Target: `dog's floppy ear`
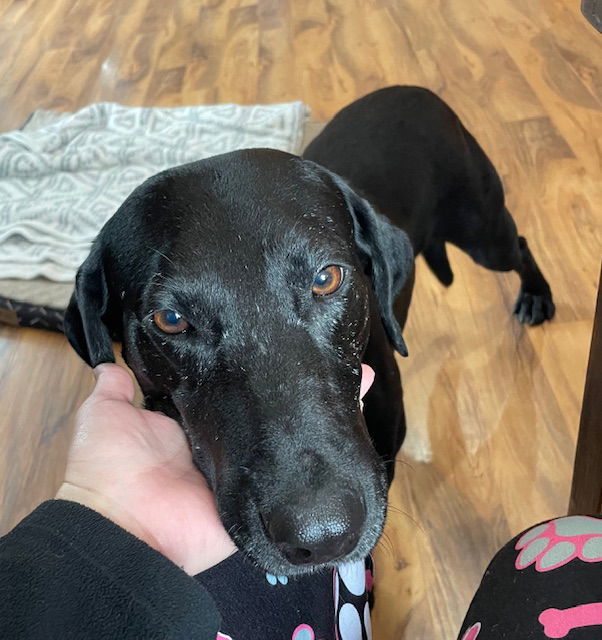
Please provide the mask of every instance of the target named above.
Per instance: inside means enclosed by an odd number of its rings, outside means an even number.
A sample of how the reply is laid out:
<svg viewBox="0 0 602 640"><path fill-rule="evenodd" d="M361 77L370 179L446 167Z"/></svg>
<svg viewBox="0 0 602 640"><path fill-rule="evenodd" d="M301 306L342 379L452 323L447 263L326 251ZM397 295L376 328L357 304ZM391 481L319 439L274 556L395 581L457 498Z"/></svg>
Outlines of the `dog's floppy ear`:
<svg viewBox="0 0 602 640"><path fill-rule="evenodd" d="M120 340L121 329L114 316L115 309L110 309L110 294L107 284L101 247L97 241L93 244L91 252L77 272L75 288L64 316L64 332L73 347L80 357L93 367L105 362L115 362L111 338Z"/></svg>
<svg viewBox="0 0 602 640"><path fill-rule="evenodd" d="M343 195L353 219L355 242L362 258L368 265L374 290L383 324L394 348L403 356L407 356L408 352L400 328L393 311L393 303L400 292L411 270L414 258L413 249L407 234L401 229L392 224L386 217L376 212L368 202L357 194L353 190L344 180L337 175L329 172L333 180Z"/></svg>

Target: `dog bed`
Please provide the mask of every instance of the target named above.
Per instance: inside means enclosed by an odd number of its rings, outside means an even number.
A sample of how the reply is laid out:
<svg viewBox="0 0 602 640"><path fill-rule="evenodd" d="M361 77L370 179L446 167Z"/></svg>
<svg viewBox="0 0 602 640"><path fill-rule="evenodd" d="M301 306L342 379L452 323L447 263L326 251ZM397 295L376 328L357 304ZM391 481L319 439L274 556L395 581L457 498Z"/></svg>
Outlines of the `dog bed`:
<svg viewBox="0 0 602 640"><path fill-rule="evenodd" d="M267 147L298 153L320 132L325 124L308 121L309 111L302 102L284 104L244 106L229 105L165 108L126 107L111 103L94 104L74 113L35 111L21 129L0 136L0 323L62 331L63 315L72 291L75 272L88 253L91 242L102 225L132 190L146 178L168 167L240 148Z"/></svg>

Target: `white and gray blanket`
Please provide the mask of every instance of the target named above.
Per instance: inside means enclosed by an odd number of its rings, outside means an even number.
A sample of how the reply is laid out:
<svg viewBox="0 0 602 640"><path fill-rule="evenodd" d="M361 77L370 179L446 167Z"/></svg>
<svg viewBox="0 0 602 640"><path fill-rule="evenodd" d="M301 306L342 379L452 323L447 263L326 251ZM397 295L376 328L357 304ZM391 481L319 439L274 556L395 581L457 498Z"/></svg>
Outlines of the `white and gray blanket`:
<svg viewBox="0 0 602 640"><path fill-rule="evenodd" d="M88 253L90 244L100 228L132 190L149 176L169 167L237 149L253 147L269 147L296 153L300 152L304 124L310 113L302 101L284 104L241 106L232 104L167 108L127 107L112 103L93 104L74 113L36 111L21 129L0 135L0 279L30 279L42 277L58 282L73 282L76 270Z"/></svg>

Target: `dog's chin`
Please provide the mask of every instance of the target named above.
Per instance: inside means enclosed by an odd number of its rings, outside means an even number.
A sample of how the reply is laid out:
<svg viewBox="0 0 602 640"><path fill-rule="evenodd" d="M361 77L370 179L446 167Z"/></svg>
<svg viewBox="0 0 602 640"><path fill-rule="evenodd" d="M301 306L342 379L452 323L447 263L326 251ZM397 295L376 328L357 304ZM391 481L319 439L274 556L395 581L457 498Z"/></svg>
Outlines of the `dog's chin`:
<svg viewBox="0 0 602 640"><path fill-rule="evenodd" d="M274 543L267 538L261 518L255 506L243 521L239 516L232 517L220 509L220 516L225 527L239 550L254 564L259 568L274 575L290 577L315 573L330 568L364 559L373 549L381 535L384 525L386 507L384 503L374 516L370 518L370 522L366 521L358 543L353 551L343 556L334 558L330 561L318 564L309 563L305 564L294 564L287 560Z"/></svg>

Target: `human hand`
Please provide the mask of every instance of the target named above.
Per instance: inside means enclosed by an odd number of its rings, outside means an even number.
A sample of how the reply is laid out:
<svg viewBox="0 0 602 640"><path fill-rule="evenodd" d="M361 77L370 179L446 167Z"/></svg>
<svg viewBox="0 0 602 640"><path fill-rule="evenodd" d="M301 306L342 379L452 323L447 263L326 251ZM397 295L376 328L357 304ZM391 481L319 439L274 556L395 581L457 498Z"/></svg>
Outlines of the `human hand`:
<svg viewBox="0 0 602 640"><path fill-rule="evenodd" d="M217 513L214 497L203 476L194 465L186 438L180 426L173 420L160 413L133 407L134 385L128 372L116 364L102 364L95 368L96 388L78 411L75 436L69 453L64 482L55 497L80 503L97 511L148 544L171 560L189 574L193 575L214 566L236 551L236 547L225 531Z"/></svg>
<svg viewBox="0 0 602 640"><path fill-rule="evenodd" d="M236 547L227 534L218 516L214 497L203 476L194 465L186 438L180 426L163 414L133 407L134 385L128 371L114 364L102 364L94 370L97 381L95 389L78 413L75 436L69 453L65 479L55 498L74 501L94 509L160 552L192 576L217 564L236 551ZM366 365L362 365L361 398L366 393L374 379L374 371Z"/></svg>

